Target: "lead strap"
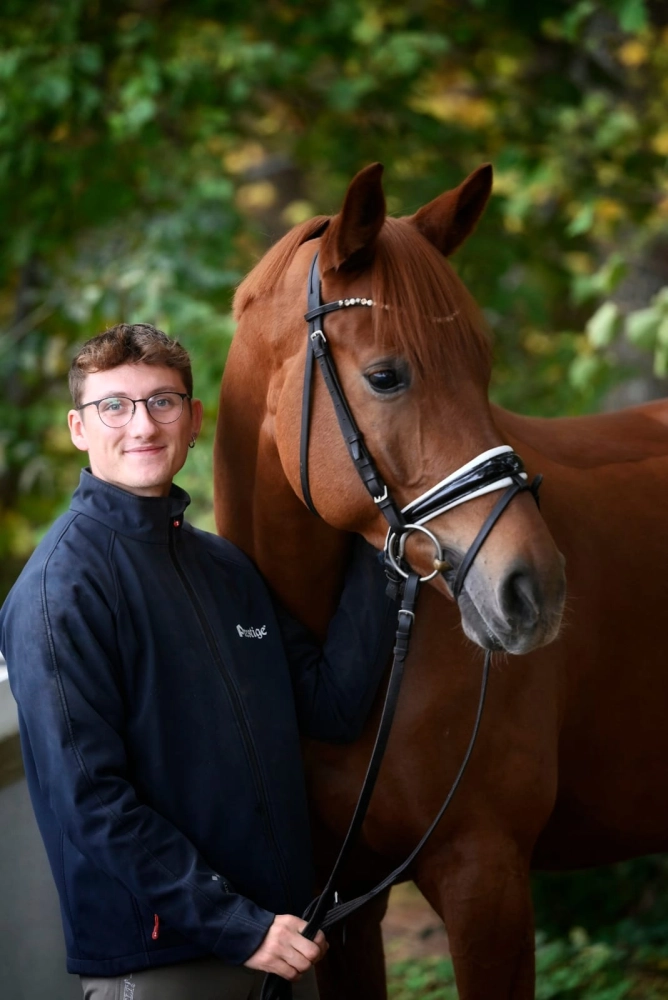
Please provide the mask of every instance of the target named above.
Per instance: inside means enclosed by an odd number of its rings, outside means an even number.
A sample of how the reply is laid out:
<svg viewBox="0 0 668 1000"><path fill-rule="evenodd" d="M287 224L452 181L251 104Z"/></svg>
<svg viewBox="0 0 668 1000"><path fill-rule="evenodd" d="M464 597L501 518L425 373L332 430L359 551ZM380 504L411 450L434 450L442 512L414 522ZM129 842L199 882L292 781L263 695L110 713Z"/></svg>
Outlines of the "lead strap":
<svg viewBox="0 0 668 1000"><path fill-rule="evenodd" d="M303 915L308 922L301 934L310 940L314 939L318 931L343 918L344 912L338 917L339 910L335 885L341 870L362 827L386 749L397 705L415 614L415 609L420 586L419 574L411 572L403 585L401 605L398 611L393 661L378 731L361 790L347 833L323 892L310 903ZM276 974L270 974L265 977L260 1000L288 1000L292 996L291 983ZM359 906L381 890L377 889L360 898Z"/></svg>

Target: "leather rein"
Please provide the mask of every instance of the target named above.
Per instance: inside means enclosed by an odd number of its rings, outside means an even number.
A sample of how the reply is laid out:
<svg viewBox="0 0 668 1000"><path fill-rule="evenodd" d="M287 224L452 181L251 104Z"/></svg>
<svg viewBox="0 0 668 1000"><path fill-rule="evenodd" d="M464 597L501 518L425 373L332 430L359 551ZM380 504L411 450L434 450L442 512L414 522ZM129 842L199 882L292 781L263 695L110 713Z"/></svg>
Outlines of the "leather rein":
<svg viewBox="0 0 668 1000"><path fill-rule="evenodd" d="M341 902L335 887L341 870L361 830L384 755L396 709L421 584L449 568L439 540L424 523L463 503L493 491L504 490L463 558L450 590L458 602L468 573L480 549L507 506L519 493L530 490L537 504L541 475L529 483L521 458L506 444L482 453L401 509L378 471L342 389L324 330L325 315L351 307L374 307L372 299L352 298L323 303L317 251L310 266L307 290L307 311L308 337L303 387L300 446L300 477L304 503L314 515L319 516L310 492L308 466L314 360L318 366L333 404L348 453L367 491L389 524L384 554L389 596L399 599L394 655L378 731L360 794L346 836L324 890L309 906L303 915L307 923L302 935L312 940L320 929L325 930L343 920L400 879L431 836L451 802L468 765L480 727L489 676L491 650L485 653L478 707L470 741L457 774L436 817L407 859L370 891L352 900ZM404 560L406 540L415 530L426 535L435 546L434 572L421 578ZM266 975L260 1000L285 1000L291 996L291 983L275 974Z"/></svg>

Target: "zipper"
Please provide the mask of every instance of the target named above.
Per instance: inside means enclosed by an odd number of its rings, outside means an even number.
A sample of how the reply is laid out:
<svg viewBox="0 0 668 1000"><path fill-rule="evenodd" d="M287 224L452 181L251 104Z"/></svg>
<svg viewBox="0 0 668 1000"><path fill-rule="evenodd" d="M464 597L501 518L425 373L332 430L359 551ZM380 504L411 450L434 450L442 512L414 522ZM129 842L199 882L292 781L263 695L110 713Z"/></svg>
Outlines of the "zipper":
<svg viewBox="0 0 668 1000"><path fill-rule="evenodd" d="M261 771L256 750L244 712L240 696L233 681L225 667L210 626L199 600L177 558L174 531L169 531L169 551L173 565L190 600L204 634L208 647L228 692L239 727L250 765L257 794L260 802L262 820L270 846L278 861L278 868L285 895L291 907L290 912L294 909L292 898L282 855L271 822L268 795ZM172 521L172 529L181 528L182 520L177 518Z"/></svg>

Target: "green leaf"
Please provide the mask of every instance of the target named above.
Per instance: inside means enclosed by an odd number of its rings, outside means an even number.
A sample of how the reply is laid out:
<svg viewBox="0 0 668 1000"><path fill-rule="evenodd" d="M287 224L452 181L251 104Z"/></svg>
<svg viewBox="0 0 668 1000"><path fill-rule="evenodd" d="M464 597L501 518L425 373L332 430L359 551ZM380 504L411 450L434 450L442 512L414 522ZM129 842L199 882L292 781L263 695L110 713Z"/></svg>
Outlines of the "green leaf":
<svg viewBox="0 0 668 1000"><path fill-rule="evenodd" d="M572 387L578 390L586 389L594 380L599 372L601 363L599 359L596 355L583 354L576 357L571 364L569 368L568 375L569 381Z"/></svg>
<svg viewBox="0 0 668 1000"><path fill-rule="evenodd" d="M668 313L668 286L661 289L652 299L652 305L663 313Z"/></svg>
<svg viewBox="0 0 668 1000"><path fill-rule="evenodd" d="M661 317L657 310L651 307L632 312L627 316L625 324L625 333L628 340L637 347L648 349L652 349L655 344Z"/></svg>
<svg viewBox="0 0 668 1000"><path fill-rule="evenodd" d="M660 345L655 352L653 369L656 376L660 378L665 378L668 374L668 346Z"/></svg>
<svg viewBox="0 0 668 1000"><path fill-rule="evenodd" d="M566 228L566 231L569 236L577 236L586 233L591 229L594 219L594 207L593 203L586 203L580 208L575 216Z"/></svg>
<svg viewBox="0 0 668 1000"><path fill-rule="evenodd" d="M664 347L668 347L668 314L660 321L657 331L657 343Z"/></svg>
<svg viewBox="0 0 668 1000"><path fill-rule="evenodd" d="M592 347L598 350L608 347L612 342L619 331L621 324L621 314L616 304L612 302L606 302L595 312L586 325L585 329L588 340Z"/></svg>
<svg viewBox="0 0 668 1000"><path fill-rule="evenodd" d="M645 30L648 26L648 15L646 7L645 0L610 0L610 5L617 15L621 29L626 32L631 33L637 33Z"/></svg>

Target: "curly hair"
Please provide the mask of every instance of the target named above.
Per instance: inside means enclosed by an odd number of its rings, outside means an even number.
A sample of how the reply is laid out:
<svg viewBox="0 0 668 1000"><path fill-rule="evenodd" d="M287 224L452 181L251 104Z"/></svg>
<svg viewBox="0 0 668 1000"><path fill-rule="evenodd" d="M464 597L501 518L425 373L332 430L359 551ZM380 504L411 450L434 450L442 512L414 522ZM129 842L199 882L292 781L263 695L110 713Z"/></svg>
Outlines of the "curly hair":
<svg viewBox="0 0 668 1000"><path fill-rule="evenodd" d="M81 406L86 375L95 372L106 371L125 364L135 364L160 365L175 369L180 373L189 396L193 394L193 382L191 364L188 353L178 342L150 324L119 324L88 340L77 353L71 363L68 377L70 392L75 406Z"/></svg>

